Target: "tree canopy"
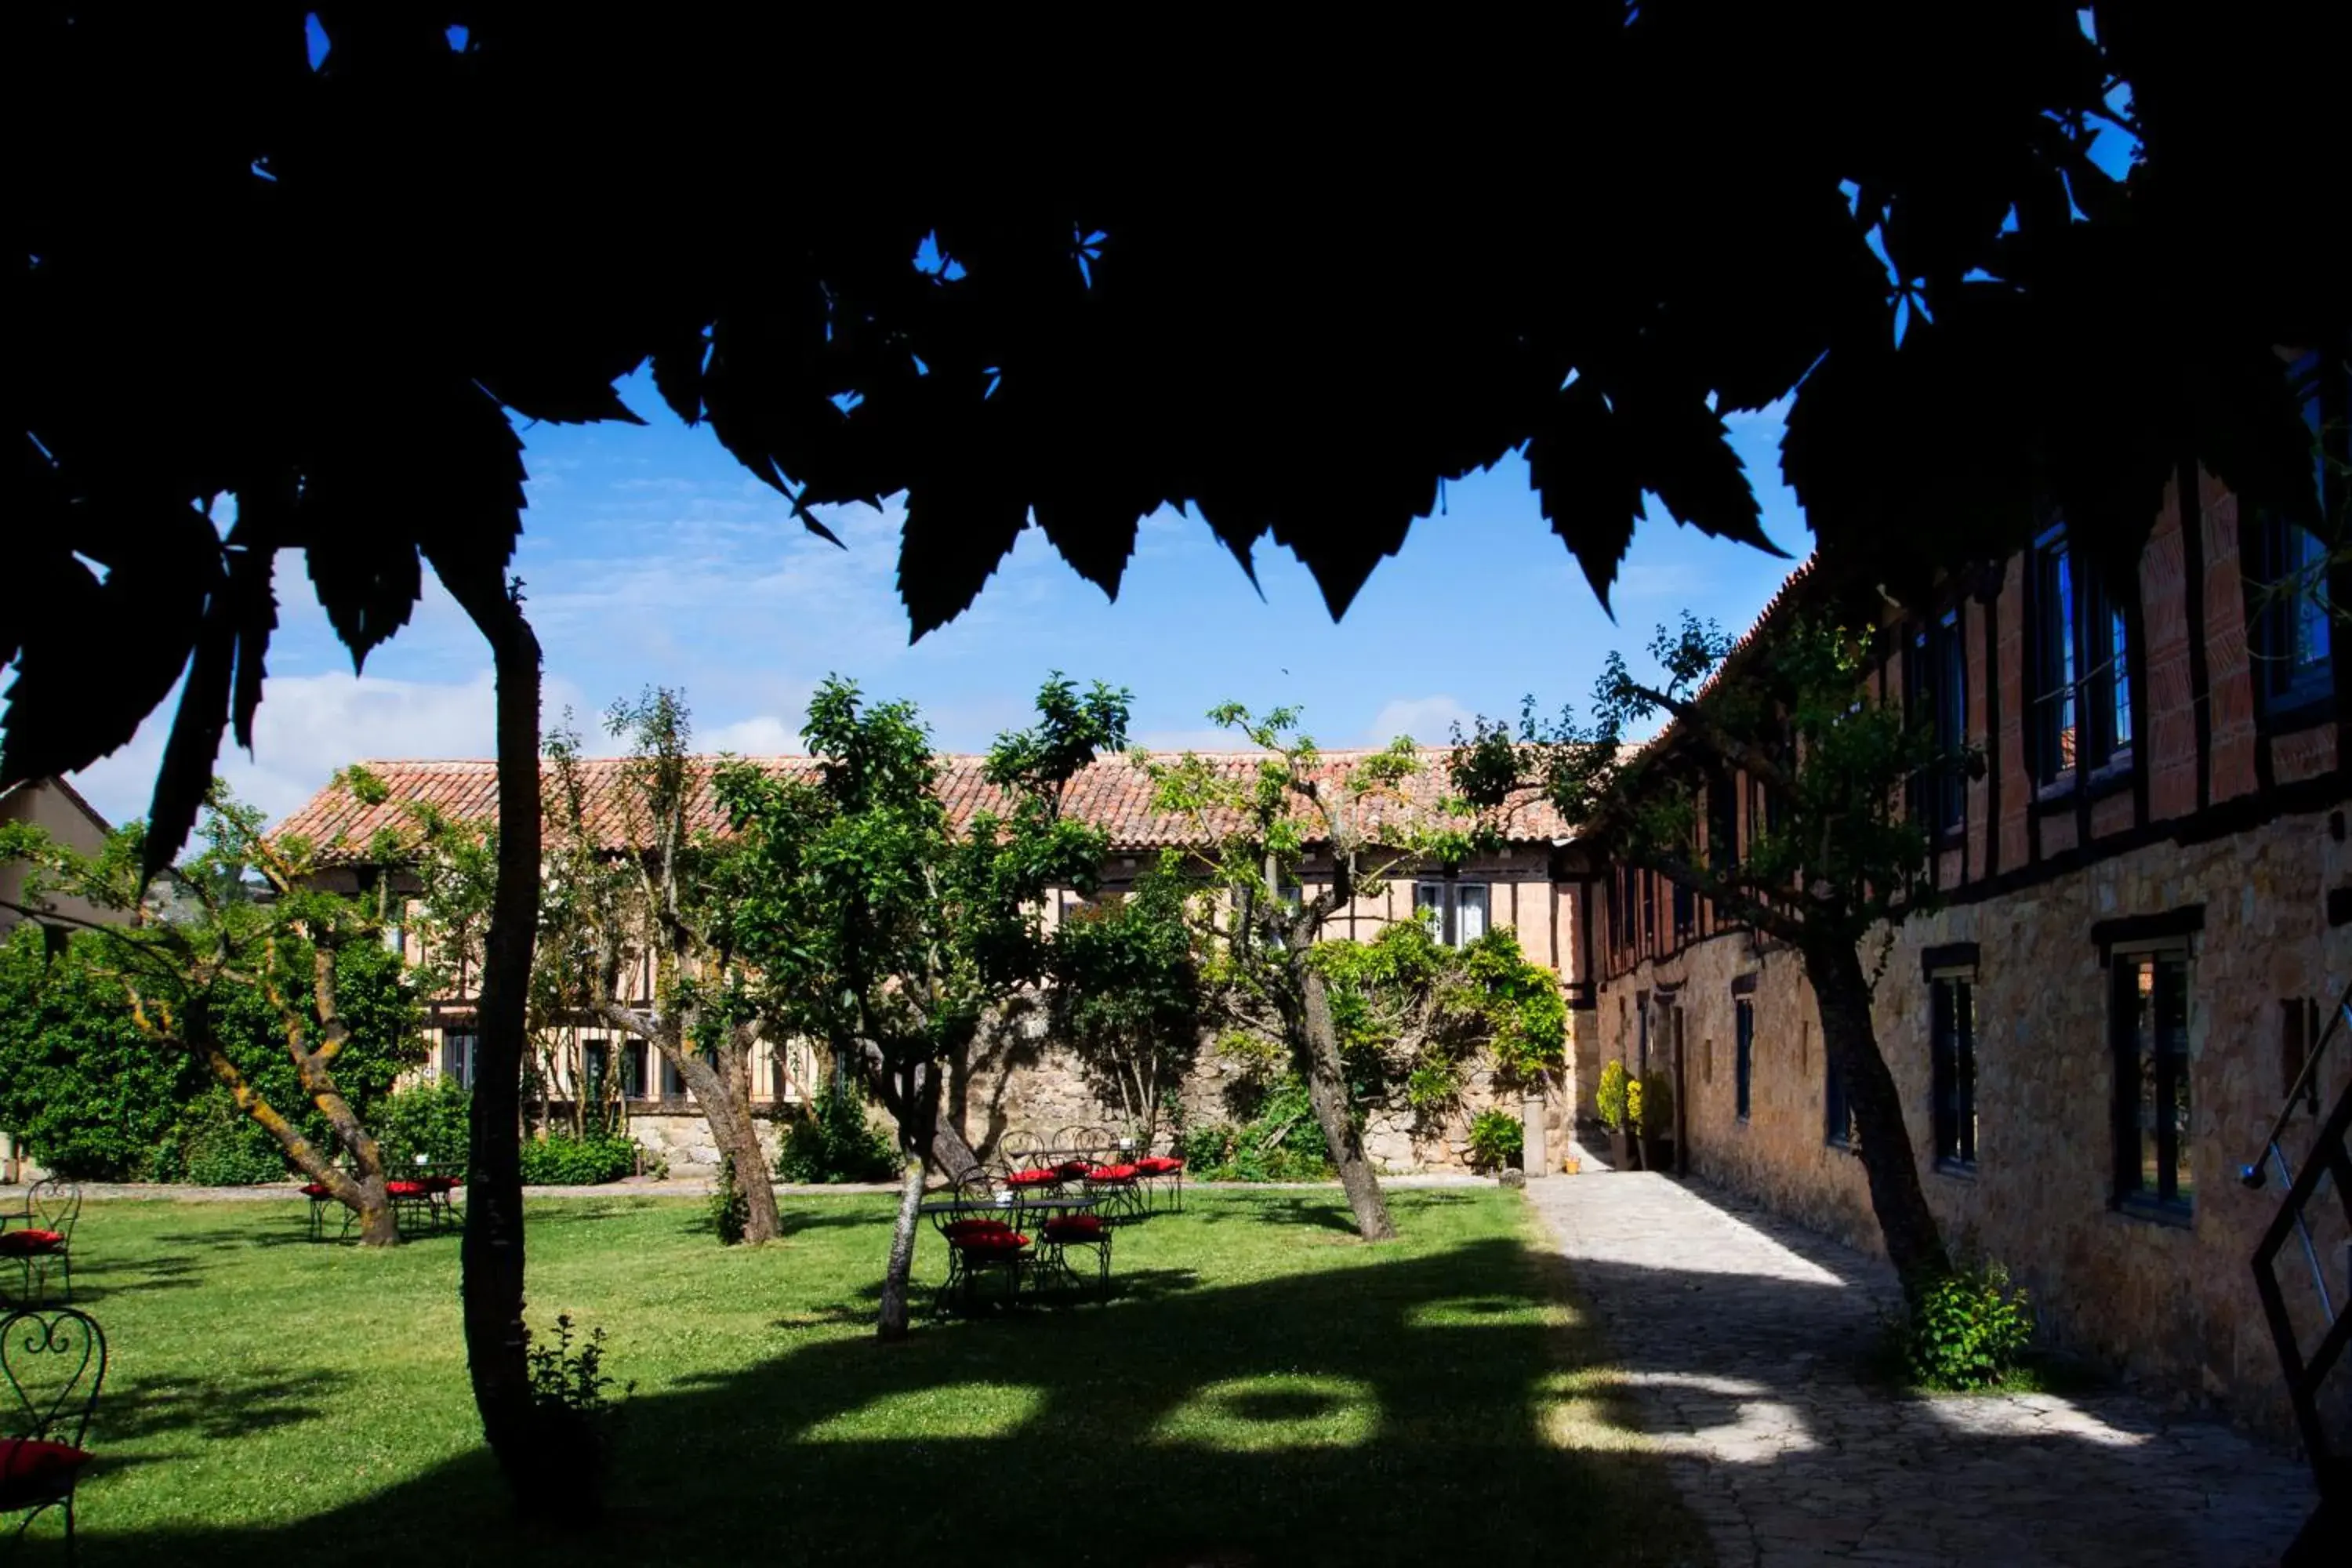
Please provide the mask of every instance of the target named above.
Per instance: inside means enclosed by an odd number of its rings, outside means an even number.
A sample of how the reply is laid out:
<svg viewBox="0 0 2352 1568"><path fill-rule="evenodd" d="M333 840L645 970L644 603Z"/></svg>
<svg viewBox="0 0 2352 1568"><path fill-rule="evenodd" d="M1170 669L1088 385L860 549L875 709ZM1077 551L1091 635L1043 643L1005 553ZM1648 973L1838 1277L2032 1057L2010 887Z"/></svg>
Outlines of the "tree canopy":
<svg viewBox="0 0 2352 1568"><path fill-rule="evenodd" d="M1421 29L1349 36L1341 68L1320 25L1190 28L1138 51L1045 18L893 19L696 7L19 5L2 23L19 163L8 188L18 458L8 467L12 593L0 607L0 660L13 666L0 784L75 769L115 747L185 678L151 816L159 862L184 837L226 731L248 746L276 613L278 552L293 548L356 662L407 621L428 564L485 627L496 621L524 504L517 421L630 420L614 381L649 361L657 390L823 532L822 508L907 495L900 587L917 636L960 613L1028 524L1114 594L1146 512L1188 507L1244 562L1268 537L1311 566L1335 615L1454 478L1523 450L1543 512L1604 595L1649 495L1681 523L1761 544L1758 504L1724 420L1793 395L1782 464L1825 551L1898 585L1935 561L2000 554L2051 498L2092 550L2137 543L2179 465L2200 459L2256 502L2310 513L2308 454L2274 348L2344 350L2352 277L2328 236L2340 208L2342 16L2310 8L2009 5L1922 12L1580 0L1486 36L1458 69ZM2109 123L2145 154L2121 181L2091 156Z"/></svg>

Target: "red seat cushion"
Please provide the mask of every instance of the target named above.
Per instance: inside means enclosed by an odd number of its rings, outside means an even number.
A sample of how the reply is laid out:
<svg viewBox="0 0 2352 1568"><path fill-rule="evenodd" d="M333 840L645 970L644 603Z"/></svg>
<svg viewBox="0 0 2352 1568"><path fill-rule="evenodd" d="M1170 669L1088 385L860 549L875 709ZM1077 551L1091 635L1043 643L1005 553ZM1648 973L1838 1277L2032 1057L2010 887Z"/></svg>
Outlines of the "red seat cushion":
<svg viewBox="0 0 2352 1568"><path fill-rule="evenodd" d="M1136 1162L1136 1169L1141 1173L1147 1175L1162 1175L1183 1170L1184 1163L1181 1158L1168 1157L1151 1157Z"/></svg>
<svg viewBox="0 0 2352 1568"><path fill-rule="evenodd" d="M1012 1173L1007 1179L1009 1184L1017 1187L1032 1186L1054 1183L1062 1179L1062 1173L1056 1168L1037 1168Z"/></svg>
<svg viewBox="0 0 2352 1568"><path fill-rule="evenodd" d="M426 1194L427 1187L422 1181L390 1181L386 1184L387 1194L392 1197L419 1197Z"/></svg>
<svg viewBox="0 0 2352 1568"><path fill-rule="evenodd" d="M1055 1167L1057 1173L1066 1179L1075 1179L1084 1176L1088 1167L1088 1161L1073 1159L1062 1163Z"/></svg>
<svg viewBox="0 0 2352 1568"><path fill-rule="evenodd" d="M332 1197L331 1190L324 1184L313 1182L307 1184L300 1189L303 1196L313 1200L324 1200Z"/></svg>
<svg viewBox="0 0 2352 1568"><path fill-rule="evenodd" d="M1139 1173L1138 1166L1132 1163L1122 1163L1114 1165L1099 1165L1089 1168L1086 1174L1088 1180L1097 1182L1124 1182L1135 1180Z"/></svg>
<svg viewBox="0 0 2352 1568"><path fill-rule="evenodd" d="M943 1233L952 1241L961 1241L982 1236L1013 1234L1012 1226L1003 1219L981 1216L972 1216L951 1221L943 1227Z"/></svg>
<svg viewBox="0 0 2352 1568"><path fill-rule="evenodd" d="M987 1256L1012 1256L1032 1245L1030 1237L1010 1230L1002 1232L985 1232L950 1238L952 1245L968 1253Z"/></svg>
<svg viewBox="0 0 2352 1568"><path fill-rule="evenodd" d="M28 1501L34 1497L61 1489L79 1468L89 1462L92 1456L79 1448L47 1440L0 1439L0 1509L23 1506L13 1499L22 1496Z"/></svg>
<svg viewBox="0 0 2352 1568"><path fill-rule="evenodd" d="M56 1251L64 1247L67 1237L62 1234L53 1230L28 1228L0 1233L0 1254L18 1256Z"/></svg>
<svg viewBox="0 0 2352 1568"><path fill-rule="evenodd" d="M1091 1215L1076 1215L1053 1220L1043 1228L1045 1238L1050 1241L1097 1241L1108 1234L1104 1222L1099 1216Z"/></svg>
<svg viewBox="0 0 2352 1568"><path fill-rule="evenodd" d="M432 1194L446 1194L461 1184L459 1178L445 1175L422 1177L416 1184Z"/></svg>

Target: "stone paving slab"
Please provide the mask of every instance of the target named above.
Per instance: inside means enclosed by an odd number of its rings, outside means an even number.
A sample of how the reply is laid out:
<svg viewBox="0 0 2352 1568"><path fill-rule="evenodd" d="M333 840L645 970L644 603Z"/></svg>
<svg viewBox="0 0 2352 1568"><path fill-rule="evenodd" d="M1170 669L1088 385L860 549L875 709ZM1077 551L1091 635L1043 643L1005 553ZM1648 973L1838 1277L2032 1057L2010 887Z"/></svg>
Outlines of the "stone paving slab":
<svg viewBox="0 0 2352 1568"><path fill-rule="evenodd" d="M2132 1394L1919 1396L1865 1385L1855 1371L1901 1297L1886 1265L1704 1185L1637 1172L1531 1181L1527 1192L1601 1316L1652 1435L1685 1500L1706 1525L1723 1568L1805 1563L2161 1565L2273 1565L2317 1501L2305 1468L2212 1420L2169 1415Z"/></svg>

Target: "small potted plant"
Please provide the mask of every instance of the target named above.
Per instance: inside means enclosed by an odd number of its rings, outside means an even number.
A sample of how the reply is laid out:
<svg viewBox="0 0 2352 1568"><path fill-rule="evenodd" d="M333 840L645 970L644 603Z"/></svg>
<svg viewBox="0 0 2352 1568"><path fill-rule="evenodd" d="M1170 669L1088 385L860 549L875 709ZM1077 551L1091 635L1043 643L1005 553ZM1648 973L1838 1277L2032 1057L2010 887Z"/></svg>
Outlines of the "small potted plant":
<svg viewBox="0 0 2352 1568"><path fill-rule="evenodd" d="M1622 1061L1611 1061L1602 1068L1596 1091L1596 1109L1601 1121L1614 1137L1617 1169L1633 1170L1640 1168L1640 1149L1633 1130L1633 1096L1638 1089L1638 1081L1630 1078Z"/></svg>
<svg viewBox="0 0 2352 1568"><path fill-rule="evenodd" d="M1641 1145L1643 1168L1665 1173L1674 1169L1675 1140L1673 1091L1669 1081L1660 1076L1636 1083L1629 1096Z"/></svg>

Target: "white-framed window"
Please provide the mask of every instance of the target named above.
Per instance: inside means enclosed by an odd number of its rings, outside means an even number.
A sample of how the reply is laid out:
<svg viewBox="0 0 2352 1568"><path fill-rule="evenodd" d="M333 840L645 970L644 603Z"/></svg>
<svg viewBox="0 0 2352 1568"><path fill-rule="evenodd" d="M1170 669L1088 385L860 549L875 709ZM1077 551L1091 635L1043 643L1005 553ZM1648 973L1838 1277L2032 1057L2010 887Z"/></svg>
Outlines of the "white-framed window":
<svg viewBox="0 0 2352 1568"><path fill-rule="evenodd" d="M445 1030L442 1037L440 1054L440 1077L453 1080L460 1087L470 1090L476 1082L476 1058L478 1037L471 1031Z"/></svg>
<svg viewBox="0 0 2352 1568"><path fill-rule="evenodd" d="M1489 928L1489 886L1484 883L1424 880L1416 882L1414 889L1414 910L1416 918L1428 918L1438 939L1447 946L1462 947L1484 936Z"/></svg>

